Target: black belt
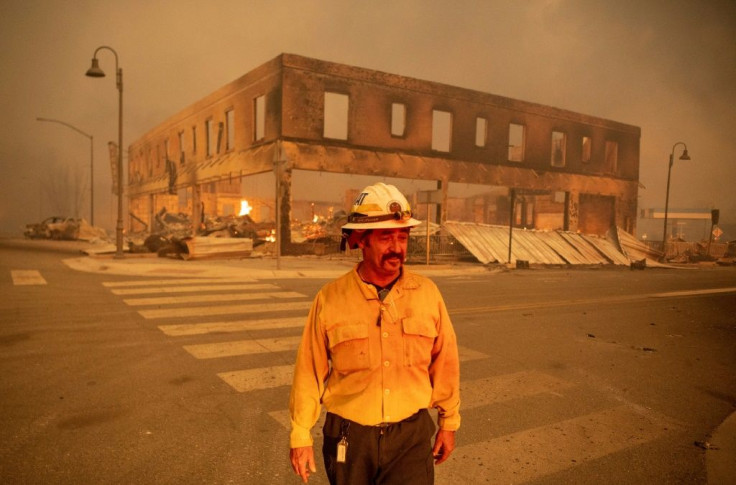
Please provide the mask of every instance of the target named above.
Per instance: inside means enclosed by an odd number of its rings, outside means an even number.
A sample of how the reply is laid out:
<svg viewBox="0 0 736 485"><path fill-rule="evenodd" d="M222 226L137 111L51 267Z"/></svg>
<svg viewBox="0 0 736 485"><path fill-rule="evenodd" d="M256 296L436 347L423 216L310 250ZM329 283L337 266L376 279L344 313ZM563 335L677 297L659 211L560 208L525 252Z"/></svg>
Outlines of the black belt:
<svg viewBox="0 0 736 485"><path fill-rule="evenodd" d="M383 422L373 425L363 425L361 424L338 415L334 413L328 413L334 415L344 421L348 421L352 425L364 427L383 428L387 428L393 425L418 419L423 413L427 413L429 411L426 409L421 409L414 414L402 420L394 422Z"/></svg>

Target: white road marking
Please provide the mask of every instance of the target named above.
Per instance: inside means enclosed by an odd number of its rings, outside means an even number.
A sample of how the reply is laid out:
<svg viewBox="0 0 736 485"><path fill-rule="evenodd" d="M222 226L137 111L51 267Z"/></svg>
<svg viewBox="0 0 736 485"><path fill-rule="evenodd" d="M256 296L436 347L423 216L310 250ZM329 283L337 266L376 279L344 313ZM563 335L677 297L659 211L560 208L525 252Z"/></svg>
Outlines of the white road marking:
<svg viewBox="0 0 736 485"><path fill-rule="evenodd" d="M495 483L522 483L538 479L611 454L655 440L674 428L676 424L654 413L644 413L625 405L586 415L468 445L458 447L448 461L436 469L438 483L449 482L449 477L457 483L485 483L489 480Z"/></svg>
<svg viewBox="0 0 736 485"><path fill-rule="evenodd" d="M211 283L215 284L220 283L242 283L255 282L258 280L244 276L243 278L174 278L170 279L148 280L117 281L113 282L102 282L103 286L112 288L117 287L157 286L165 286L175 284L198 284Z"/></svg>
<svg viewBox="0 0 736 485"><path fill-rule="evenodd" d="M651 297L658 298L674 297L685 296L695 296L715 294L728 293L736 292L736 287L731 287L729 288L716 288L712 289L690 290L659 293L650 295Z"/></svg>
<svg viewBox="0 0 736 485"><path fill-rule="evenodd" d="M170 305L192 303L215 302L236 301L240 301L264 299L275 299L302 298L306 296L296 292L278 291L280 292L246 293L220 294L196 295L169 297L157 297L124 299L123 302L131 306L160 305Z"/></svg>
<svg viewBox="0 0 736 485"><path fill-rule="evenodd" d="M286 311L307 310L311 308L312 302L305 301L303 302L265 303L238 305L191 307L185 307L145 310L139 310L138 313L146 319L169 318L198 317L218 315L258 313L266 313L280 311Z"/></svg>
<svg viewBox="0 0 736 485"><path fill-rule="evenodd" d="M534 371L523 371L518 373L500 375L468 381L461 381L460 385L461 391L461 411L490 404L546 393L552 394L557 391L573 387L574 384L547 374Z"/></svg>
<svg viewBox="0 0 736 485"><path fill-rule="evenodd" d="M35 285L46 285L47 283L45 279L41 275L39 271L35 270L11 270L11 275L14 285L18 286Z"/></svg>
<svg viewBox="0 0 736 485"><path fill-rule="evenodd" d="M222 322L207 322L191 324L183 324L161 325L158 328L167 335L172 336L179 336L237 332L253 330L276 329L282 328L303 327L306 321L306 316L300 316L300 317L253 320L228 321Z"/></svg>
<svg viewBox="0 0 736 485"><path fill-rule="evenodd" d="M478 360L488 358L488 355L484 353L458 345L458 353L459 361L463 362L465 361Z"/></svg>
<svg viewBox="0 0 736 485"><path fill-rule="evenodd" d="M241 340L207 344L185 345L184 349L198 359L208 359L274 352L289 351L294 351L298 348L301 336L295 336L293 337Z"/></svg>
<svg viewBox="0 0 736 485"><path fill-rule="evenodd" d="M273 284L262 284L243 283L239 284L218 284L202 285L180 286L145 287L118 289L111 290L112 294L119 295L152 294L161 293L178 293L199 292L208 291L212 292L217 291L223 291L242 290L246 291L257 290L271 290L278 289L278 286Z"/></svg>
<svg viewBox="0 0 736 485"><path fill-rule="evenodd" d="M219 373L218 376L232 387L239 392L246 392L290 385L293 377L294 365L286 365L282 366L276 366Z"/></svg>

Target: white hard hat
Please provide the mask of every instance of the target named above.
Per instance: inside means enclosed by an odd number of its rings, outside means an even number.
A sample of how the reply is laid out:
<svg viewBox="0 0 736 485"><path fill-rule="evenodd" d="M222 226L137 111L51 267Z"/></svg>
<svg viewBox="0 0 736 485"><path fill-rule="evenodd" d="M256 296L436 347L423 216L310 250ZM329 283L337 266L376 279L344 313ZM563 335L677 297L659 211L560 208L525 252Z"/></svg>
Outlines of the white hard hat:
<svg viewBox="0 0 736 485"><path fill-rule="evenodd" d="M379 229L410 228L419 225L420 221L412 218L411 208L406 198L395 186L382 183L378 183L364 188L354 202L348 216L348 222L342 226L342 233L341 250L345 250L346 246L354 249L358 247L358 242L365 230Z"/></svg>
<svg viewBox="0 0 736 485"><path fill-rule="evenodd" d="M413 218L411 208L406 198L395 186L382 183L378 183L364 188L354 202L348 216L348 221L341 229L359 230L412 227L419 225L420 221Z"/></svg>

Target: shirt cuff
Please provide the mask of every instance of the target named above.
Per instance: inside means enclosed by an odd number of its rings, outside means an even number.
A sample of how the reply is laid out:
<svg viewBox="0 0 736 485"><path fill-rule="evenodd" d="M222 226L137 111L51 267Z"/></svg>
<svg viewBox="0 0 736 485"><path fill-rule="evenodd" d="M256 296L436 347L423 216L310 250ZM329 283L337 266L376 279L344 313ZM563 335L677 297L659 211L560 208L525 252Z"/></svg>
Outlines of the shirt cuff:
<svg viewBox="0 0 736 485"><path fill-rule="evenodd" d="M309 430L292 424L292 429L290 433L290 448L296 448L309 446L313 446L313 439Z"/></svg>
<svg viewBox="0 0 736 485"><path fill-rule="evenodd" d="M440 429L450 431L455 431L460 428L460 423L461 419L459 414L455 414L455 415L447 417L439 416L438 419L438 425Z"/></svg>

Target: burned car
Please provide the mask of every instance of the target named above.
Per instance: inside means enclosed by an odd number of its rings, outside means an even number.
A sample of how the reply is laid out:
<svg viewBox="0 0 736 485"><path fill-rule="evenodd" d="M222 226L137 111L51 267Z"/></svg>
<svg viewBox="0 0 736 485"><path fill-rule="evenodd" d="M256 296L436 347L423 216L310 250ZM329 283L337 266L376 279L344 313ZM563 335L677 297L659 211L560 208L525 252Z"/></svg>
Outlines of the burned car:
<svg viewBox="0 0 736 485"><path fill-rule="evenodd" d="M80 222L78 219L58 216L53 216L43 220L39 223L27 224L24 232L24 236L31 239L44 239L67 240L73 240L77 239L79 234Z"/></svg>

